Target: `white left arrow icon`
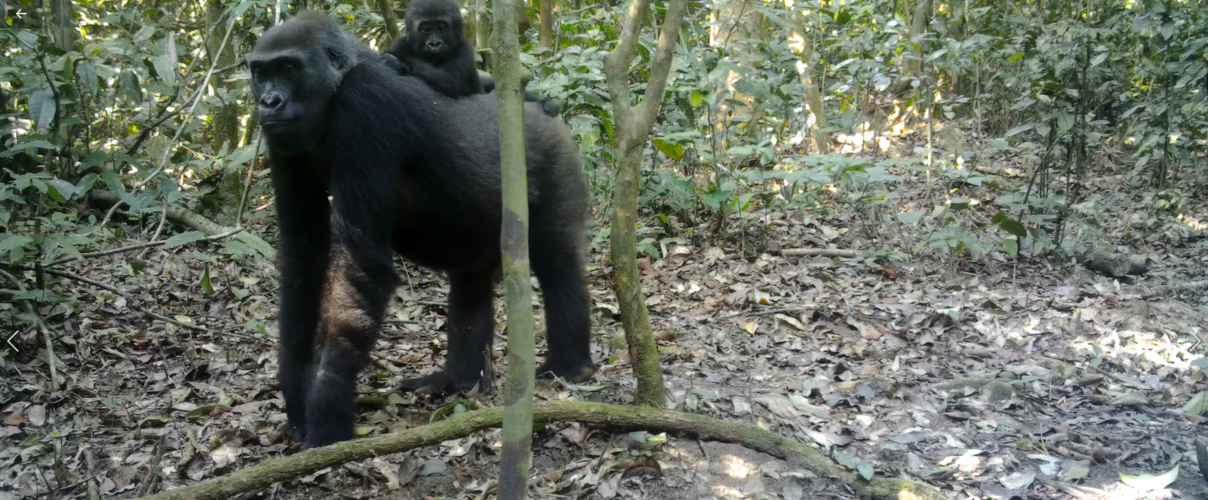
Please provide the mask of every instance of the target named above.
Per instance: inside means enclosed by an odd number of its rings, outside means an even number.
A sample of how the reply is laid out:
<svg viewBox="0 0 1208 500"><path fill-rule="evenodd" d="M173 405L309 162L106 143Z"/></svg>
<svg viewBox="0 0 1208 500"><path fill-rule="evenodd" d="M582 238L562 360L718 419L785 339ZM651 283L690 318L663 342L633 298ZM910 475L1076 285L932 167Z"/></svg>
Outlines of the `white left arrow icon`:
<svg viewBox="0 0 1208 500"><path fill-rule="evenodd" d="M11 341L16 335L19 332L15 332L6 339L6 341L11 348L15 351L19 352L19 350Z"/></svg>

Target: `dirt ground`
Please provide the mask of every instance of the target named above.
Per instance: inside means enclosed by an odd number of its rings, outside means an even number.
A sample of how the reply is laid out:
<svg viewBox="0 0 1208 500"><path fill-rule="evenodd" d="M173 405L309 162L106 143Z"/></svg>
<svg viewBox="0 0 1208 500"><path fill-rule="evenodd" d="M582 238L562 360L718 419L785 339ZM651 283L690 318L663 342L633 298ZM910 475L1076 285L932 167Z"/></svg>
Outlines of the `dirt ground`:
<svg viewBox="0 0 1208 500"><path fill-rule="evenodd" d="M993 256L978 264L927 258L871 265L859 258L784 257L777 250L797 247L863 249L903 246L900 240L866 241L846 221L795 211L746 214L735 227L768 225L768 244L758 252L723 243L676 244L663 249L667 257L642 263L650 315L658 334L671 405L685 411L756 424L813 446L854 471L926 481L958 498L1085 499L1201 498L1207 490L1193 446L1208 403L1202 357L1208 302L1203 290L1172 293L1161 286L1208 279L1208 239L1149 245L1143 252L1154 263L1146 275L1119 281L1077 266ZM140 315L126 299L77 281L59 280L51 289L80 299L44 316L54 331L58 372L66 388L52 389L40 332L10 331L21 350L4 358L0 397L0 500L47 498L127 498L212 478L294 450L275 430L285 418L275 379L273 268L264 260L227 258L203 247L150 251L141 271L121 256L90 261L73 271L130 291L140 305L206 329L186 329ZM773 499L854 498L850 488L744 447L673 435L653 445L642 435L560 422L535 433L532 499ZM328 469L245 497L250 498L491 499L500 443L497 429L428 448ZM421 424L451 400L392 393L401 378L426 373L443 363L444 279L400 263L404 278L360 391L389 398L385 407L363 409L358 432L368 435ZM605 265L597 251L589 268L594 315L593 350L601 371L585 385L538 388L538 398L625 403L634 389ZM208 262L213 292L204 294L197 284ZM498 337L495 370L504 373L504 342ZM482 406L496 405L498 393L473 398Z"/></svg>

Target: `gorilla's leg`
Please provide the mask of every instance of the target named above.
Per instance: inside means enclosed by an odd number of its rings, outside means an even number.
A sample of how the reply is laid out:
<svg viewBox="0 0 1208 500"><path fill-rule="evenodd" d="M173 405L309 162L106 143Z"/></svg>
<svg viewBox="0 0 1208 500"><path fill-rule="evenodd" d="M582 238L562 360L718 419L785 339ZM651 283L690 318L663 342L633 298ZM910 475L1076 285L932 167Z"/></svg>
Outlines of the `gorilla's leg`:
<svg viewBox="0 0 1208 500"><path fill-rule="evenodd" d="M447 353L444 370L420 378L405 380L400 388L422 393L437 394L450 390L468 391L481 384L486 370L486 354L493 341L494 323L494 270L465 273L450 273L450 287L447 332Z"/></svg>
<svg viewBox="0 0 1208 500"><path fill-rule="evenodd" d="M301 438L305 436L307 428L306 411L307 397L313 373L315 339L321 307L320 300L329 262L329 206L325 189L311 172L304 158L278 157L271 162L272 182L275 191L280 235L279 258L281 295L278 314L279 334L279 366L278 379L284 396L289 425Z"/></svg>
<svg viewBox="0 0 1208 500"><path fill-rule="evenodd" d="M487 369L485 356L493 342L494 324L494 268L488 271L455 275L450 275L449 319L447 336L448 348L446 366L457 390L466 391L481 383Z"/></svg>
<svg viewBox="0 0 1208 500"><path fill-rule="evenodd" d="M591 377L595 372L590 353L590 300L587 291L579 242L583 237L577 225L568 226L561 220L547 220L556 215L535 209L531 228L532 268L540 283L544 299L547 333L547 349L544 363L537 368L538 377L557 376L573 383L581 382Z"/></svg>

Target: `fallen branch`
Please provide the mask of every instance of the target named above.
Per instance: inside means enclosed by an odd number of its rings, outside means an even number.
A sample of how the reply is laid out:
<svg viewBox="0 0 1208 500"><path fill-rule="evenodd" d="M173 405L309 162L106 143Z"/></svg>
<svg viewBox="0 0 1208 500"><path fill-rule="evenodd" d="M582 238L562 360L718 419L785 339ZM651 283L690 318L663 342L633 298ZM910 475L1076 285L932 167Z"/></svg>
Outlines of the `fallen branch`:
<svg viewBox="0 0 1208 500"><path fill-rule="evenodd" d="M1159 287L1151 291L1139 294L1131 294L1123 296L1122 299L1127 300L1145 300L1154 298L1158 296L1174 292L1187 292L1196 291L1201 289L1208 288L1208 280L1195 281L1182 283L1176 283Z"/></svg>
<svg viewBox="0 0 1208 500"><path fill-rule="evenodd" d="M51 386L52 390L57 391L59 387L57 381L58 377L53 344L52 335L34 306L30 301L24 299L19 301L29 314L35 319L38 327L43 336L47 353L47 361L49 369ZM26 288L18 278L0 268L0 275L12 282L20 292L25 292Z"/></svg>
<svg viewBox="0 0 1208 500"><path fill-rule="evenodd" d="M143 243L105 250L81 253L77 256L64 257L51 262L48 266L53 266L80 260L116 254L165 245L168 240L160 240ZM236 228L228 231L203 238L198 241L210 241L219 240L236 234L244 230L243 228Z"/></svg>
<svg viewBox="0 0 1208 500"><path fill-rule="evenodd" d="M817 256L837 258L856 258L864 256L864 252L855 250L827 249L801 248L796 249L785 249L780 252L782 256L791 257L809 256L810 257Z"/></svg>
<svg viewBox="0 0 1208 500"><path fill-rule="evenodd" d="M231 233L236 239L240 240L264 254L269 258L275 258L275 249L267 242L253 233L247 231L239 232L231 232L237 229L221 225L197 213L181 207L168 207L166 214L167 220L201 232L214 239L226 233ZM118 194L107 191L93 190L88 193L89 201L106 206L115 205L122 199Z"/></svg>
<svg viewBox="0 0 1208 500"><path fill-rule="evenodd" d="M696 435L707 440L735 443L784 459L794 466L807 469L821 476L843 482L862 497L907 500L943 499L939 490L927 484L901 479L875 478L871 481L862 480L856 473L845 470L815 449L750 424L719 420L693 414L652 408L569 401L535 403L533 411L534 422L547 423L561 421L571 421L622 428L638 428L656 432L679 432ZM260 490L277 483L352 461L387 455L463 437L501 424L502 408L494 408L464 413L436 423L375 437L348 441L280 458L267 460L255 466L189 486L159 493L146 500L189 500L226 499L242 493Z"/></svg>
<svg viewBox="0 0 1208 500"><path fill-rule="evenodd" d="M114 286L72 273L52 269L44 268L43 272L50 275L73 280L106 290L128 299L127 307L152 318L179 326L205 332L209 331L205 328L194 324L186 323L152 312L133 303L138 300L126 292L121 290ZM0 268L15 268L20 269L21 267L8 262L0 261Z"/></svg>

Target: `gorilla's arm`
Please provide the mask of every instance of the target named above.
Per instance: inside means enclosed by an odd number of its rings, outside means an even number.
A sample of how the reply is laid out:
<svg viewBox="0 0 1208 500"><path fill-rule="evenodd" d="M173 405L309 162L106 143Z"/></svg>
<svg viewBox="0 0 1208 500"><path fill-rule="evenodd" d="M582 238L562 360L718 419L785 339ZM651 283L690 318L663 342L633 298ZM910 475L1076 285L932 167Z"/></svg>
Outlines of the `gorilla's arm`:
<svg viewBox="0 0 1208 500"><path fill-rule="evenodd" d="M355 395L357 374L370 362L369 354L375 342L389 301L398 280L392 264L392 234L396 185L388 180L394 176L382 174L392 171L401 159L394 149L365 147L365 137L390 138L395 135L388 125L394 123L386 109L368 109L369 103L383 103L380 92L365 86L362 80L346 80L336 98L329 126L344 133L330 135L327 140L329 178L328 189L332 199L331 216L335 239L325 290L321 330L325 332L307 404L308 445L322 445L353 438L355 407L349 404L351 395Z"/></svg>
<svg viewBox="0 0 1208 500"><path fill-rule="evenodd" d="M275 194L280 236L279 255L280 280L279 325L279 379L287 404L288 423L301 435L306 433L306 403L309 381L314 371L312 364L324 282L329 262L329 207L326 190L313 172L305 156L275 156L270 160L271 178Z"/></svg>

